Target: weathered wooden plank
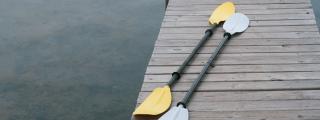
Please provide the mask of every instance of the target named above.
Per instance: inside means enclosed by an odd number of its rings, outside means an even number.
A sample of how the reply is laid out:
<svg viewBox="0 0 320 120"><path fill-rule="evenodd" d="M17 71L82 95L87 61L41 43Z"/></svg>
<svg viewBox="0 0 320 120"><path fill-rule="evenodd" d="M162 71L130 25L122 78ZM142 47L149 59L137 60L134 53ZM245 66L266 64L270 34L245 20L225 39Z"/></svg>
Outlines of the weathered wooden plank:
<svg viewBox="0 0 320 120"><path fill-rule="evenodd" d="M247 28L246 33L267 32L318 32L318 30L317 26L250 26L250 29L248 29ZM160 34L170 34L183 33L202 34L203 34L206 29L210 27L208 26L200 26L196 27L167 27L163 28L160 30ZM216 27L216 32L224 32L223 28L222 27L218 27L217 29Z"/></svg>
<svg viewBox="0 0 320 120"><path fill-rule="evenodd" d="M305 57L312 56L319 56L320 54L320 52L305 52L307 53L301 52L302 53L296 52L298 53L257 53L259 54L255 53L248 53L232 54L219 54L219 59L221 59L221 57L256 57L260 56L269 57L269 56L271 57L275 56L274 57L280 56L278 57L295 56ZM152 57L169 57L173 56L180 57L185 57L189 54L153 54ZM208 54L199 54L195 57L208 57L212 54L206 53Z"/></svg>
<svg viewBox="0 0 320 120"><path fill-rule="evenodd" d="M250 28L246 30L246 33L250 33L265 32L274 32L272 33L279 32L277 33L282 32L318 32L318 30L317 26L250 26ZM204 27L177 27L161 28L159 34L168 34L185 33L200 34L204 34L205 30L209 28L208 26ZM216 33L223 32L224 32L223 28L222 27L218 27L216 30Z"/></svg>
<svg viewBox="0 0 320 120"><path fill-rule="evenodd" d="M290 15L295 14L307 14L314 15L313 12L314 11L310 8L304 9L296 9L292 8L290 9L271 9L253 10L238 10L238 12L246 13L244 14L249 15L271 15L275 14L276 15L281 14L286 15L286 14ZM167 10L166 12L166 16L172 16L187 15L191 16L196 15L210 15L212 12L212 10L208 9L204 10Z"/></svg>
<svg viewBox="0 0 320 120"><path fill-rule="evenodd" d="M227 65L222 66L216 65L213 69L209 69L207 73L213 73L217 74L219 73L223 74L228 73L264 73L273 72L271 73L278 72L319 72L320 70L320 64L283 64L277 65L279 64L275 65L233 65L225 66ZM147 69L146 74L150 75L163 74L170 74L176 70L177 70L178 66L148 66ZM184 73L191 74L199 74L203 66L188 66L184 72Z"/></svg>
<svg viewBox="0 0 320 120"><path fill-rule="evenodd" d="M320 36L318 32L276 32L272 33L270 32L266 33L262 32L260 33L248 33L239 35L234 35L232 40L243 39L249 39L247 38L256 39L264 39L262 38L269 39L273 39L292 38L316 38L319 40L320 40ZM202 35L204 34L194 34L186 33L188 34L180 33L182 34L179 33L175 34L162 34L158 36L158 40L183 40L190 40L199 39L204 36ZM217 39L221 40L223 37L223 33L220 33L216 32L215 35L214 33L210 39Z"/></svg>
<svg viewBox="0 0 320 120"><path fill-rule="evenodd" d="M260 111L249 111L237 112L231 111L225 112L227 111L221 112L190 112L190 119L199 120L317 120L320 116L320 110L296 110L282 111L276 110L268 111L264 111L258 110Z"/></svg>
<svg viewBox="0 0 320 120"><path fill-rule="evenodd" d="M258 110L256 111L203 111L199 112L195 111L189 111L190 119L193 120L318 120L319 117L320 119L320 110ZM159 116L151 117L153 116L139 116L135 118L132 119L139 120L157 120Z"/></svg>
<svg viewBox="0 0 320 120"><path fill-rule="evenodd" d="M205 81L214 81L219 82L223 81L227 82L229 81L233 82L250 81L274 81L287 80L285 81L292 80L304 80L319 79L320 77L320 72L275 72L273 73L236 73L216 74L207 74L205 78ZM167 82L171 79L171 74L165 74L161 75L145 75L144 81L145 83L150 82L150 83L155 82ZM180 82L191 82L195 80L198 74L184 74L179 81Z"/></svg>
<svg viewBox="0 0 320 120"><path fill-rule="evenodd" d="M300 25L316 25L316 24L315 20L278 20L274 21L270 20L271 21L250 21L250 26L288 26L293 25L291 26ZM207 20L205 21L173 21L175 22L169 21L165 21L162 23L162 27L188 27L197 26L195 27L204 26L202 27L208 26L208 22Z"/></svg>
<svg viewBox="0 0 320 120"><path fill-rule="evenodd" d="M258 10L265 10L280 9L284 10L285 9L312 9L312 5L310 4L265 4L247 5L243 5L239 4L241 5L236 5L236 8L238 12L248 11L251 10L251 11ZM180 6L176 5L170 5L167 7L167 11L199 11L212 10L218 6L219 5L211 5L207 4L203 5L194 5L190 4L188 5L184 5ZM170 15L169 13L168 15Z"/></svg>
<svg viewBox="0 0 320 120"><path fill-rule="evenodd" d="M308 56L318 56L320 53L320 52L298 52L296 53L247 53L231 54L222 54L224 53L219 54L219 57L247 57L264 56L266 57L271 56L301 56L301 57ZM186 54L152 54L152 57L168 57L172 56L181 57L185 57L188 55ZM211 53L207 53L203 54L199 54L195 57L199 56L200 57L204 56L202 57L207 57L211 55Z"/></svg>
<svg viewBox="0 0 320 120"><path fill-rule="evenodd" d="M268 46L287 45L319 45L320 43L320 39L312 39L306 38L308 39L250 39L230 40L226 46L244 46L242 45L249 46ZM156 47L193 47L197 45L199 41L200 40L157 40L155 44ZM202 46L210 47L217 46L220 41L221 40L209 40Z"/></svg>
<svg viewBox="0 0 320 120"><path fill-rule="evenodd" d="M234 54L223 54L215 61L215 65L242 65L240 64L247 65L268 64L299 64L316 63L320 64L320 57L319 53L317 53L313 55L305 55L292 53L264 54L266 53L258 54L249 53L247 54L240 54L242 55ZM181 65L186 58L187 58L188 54L161 54L157 55L154 55L150 60L149 65ZM204 65L209 58L211 54L198 54L189 65Z"/></svg>
<svg viewBox="0 0 320 120"><path fill-rule="evenodd" d="M239 53L284 53L303 52L319 52L320 50L320 45L279 45L277 46L225 46L225 50L220 53L230 54ZM190 54L194 47L155 47L154 49L154 53L159 54ZM212 53L215 48L216 47L204 47L198 52L202 54L204 53L209 54L207 53Z"/></svg>
<svg viewBox="0 0 320 120"><path fill-rule="evenodd" d="M250 20L250 21L254 21L271 20L308 20L316 18L313 16L315 15L305 14L299 14L293 15L287 14L279 15L275 14L277 15L247 15ZM208 21L209 15L211 14L210 11L206 11L198 14L194 14L189 12L182 13L178 13L182 15L176 16L167 16L162 20L165 21L170 21L175 22L175 21L179 22L186 21Z"/></svg>
<svg viewBox="0 0 320 120"><path fill-rule="evenodd" d="M193 102L220 102L241 101L264 101L285 100L320 100L320 90L295 90L293 91L244 91L224 92L195 92L195 93L191 100ZM186 93L187 92L172 92L173 100L175 103L179 100L181 100ZM138 101L136 102L140 103L151 93L149 92L142 92L139 94Z"/></svg>
<svg viewBox="0 0 320 120"><path fill-rule="evenodd" d="M280 81L256 81L236 82L213 82L205 81L205 79L199 87L198 87L196 91L204 92L225 91L267 91L271 90L273 91L278 90L276 91L285 90L320 90L320 80L300 80ZM170 90L177 92L184 92L188 91L192 83L180 82L179 82ZM154 88L159 87L166 85L166 83L144 83L142 86L141 91L145 92L149 92L153 90ZM319 103L320 105L320 100Z"/></svg>
<svg viewBox="0 0 320 120"><path fill-rule="evenodd" d="M289 100L285 101L247 101L227 102L196 102L190 103L189 110L190 111L247 111L266 110L309 110L320 109L320 100Z"/></svg>
<svg viewBox="0 0 320 120"><path fill-rule="evenodd" d="M213 4L218 5L224 2L230 1L231 2L235 3L236 5L247 4L261 4L265 5L270 4L293 4L306 3L310 4L310 1L308 0L254 0L256 1L248 0L214 0L216 1L208 0L172 0L171 2L170 0L170 5L177 5L194 4Z"/></svg>

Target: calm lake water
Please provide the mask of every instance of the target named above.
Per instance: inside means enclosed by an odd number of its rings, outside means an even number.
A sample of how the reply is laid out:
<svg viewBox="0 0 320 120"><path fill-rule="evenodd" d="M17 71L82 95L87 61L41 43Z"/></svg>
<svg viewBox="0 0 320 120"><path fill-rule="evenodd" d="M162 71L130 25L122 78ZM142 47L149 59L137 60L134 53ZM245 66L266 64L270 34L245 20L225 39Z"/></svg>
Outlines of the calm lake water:
<svg viewBox="0 0 320 120"><path fill-rule="evenodd" d="M52 0L0 0L0 104L0 120L124 120L129 119L134 108L137 96L140 89L146 67L150 57L156 37L157 37L164 13L164 0ZM315 7L320 5L320 1L312 0ZM316 9L318 24L320 11L319 7Z"/></svg>

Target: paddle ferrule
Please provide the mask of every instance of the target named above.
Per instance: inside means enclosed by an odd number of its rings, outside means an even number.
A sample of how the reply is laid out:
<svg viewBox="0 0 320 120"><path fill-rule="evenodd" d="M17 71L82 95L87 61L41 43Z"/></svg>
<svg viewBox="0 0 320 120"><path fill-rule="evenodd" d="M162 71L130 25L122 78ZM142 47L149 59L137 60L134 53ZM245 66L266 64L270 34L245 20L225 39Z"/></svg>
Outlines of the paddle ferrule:
<svg viewBox="0 0 320 120"><path fill-rule="evenodd" d="M223 47L226 42L231 38L231 34L229 33L225 33L224 35L224 39L220 42L218 46L214 51L209 59L201 71L199 75L195 81L193 83L191 87L187 93L184 97L182 101L177 104L177 106L182 105L185 107L186 107L186 106L190 100L192 95L197 88L199 84L204 77L207 71L212 64L214 64L214 61L222 50Z"/></svg>
<svg viewBox="0 0 320 120"><path fill-rule="evenodd" d="M206 30L205 33L206 34L208 34L208 36L212 36L214 28L210 28ZM216 25L215 23L214 25Z"/></svg>
<svg viewBox="0 0 320 120"><path fill-rule="evenodd" d="M186 107L186 103L181 101L182 102L178 102L177 105L178 106L182 105L185 109Z"/></svg>
<svg viewBox="0 0 320 120"><path fill-rule="evenodd" d="M224 37L228 37L223 39L230 39L232 35L230 33L226 32L224 33Z"/></svg>
<svg viewBox="0 0 320 120"><path fill-rule="evenodd" d="M210 28L205 31L205 35L203 37L200 41L192 51L190 55L186 58L182 65L178 68L178 70L172 73L172 76L170 80L167 84L167 85L171 87L174 83L176 81L179 79L180 79L181 75L185 68L190 62L195 55L195 53L196 55L203 44L205 44L206 41L212 36L215 29L218 25L217 24L213 24Z"/></svg>

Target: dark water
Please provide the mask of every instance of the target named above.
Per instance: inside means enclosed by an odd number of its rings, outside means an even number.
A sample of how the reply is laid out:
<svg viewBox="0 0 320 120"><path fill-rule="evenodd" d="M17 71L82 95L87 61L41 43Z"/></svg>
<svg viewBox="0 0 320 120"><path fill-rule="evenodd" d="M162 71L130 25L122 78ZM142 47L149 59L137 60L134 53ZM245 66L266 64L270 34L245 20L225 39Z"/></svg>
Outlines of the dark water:
<svg viewBox="0 0 320 120"><path fill-rule="evenodd" d="M320 27L320 0L311 0L312 5L315 15L318 27L319 29Z"/></svg>
<svg viewBox="0 0 320 120"><path fill-rule="evenodd" d="M0 0L0 120L124 120L129 119L134 107L137 96L142 82L145 69L152 51L154 42L157 36L164 13L164 0L44 0ZM316 10L318 23L320 11L319 9L320 1L312 0Z"/></svg>
<svg viewBox="0 0 320 120"><path fill-rule="evenodd" d="M124 120L130 118L130 114L133 110L135 103L141 84L147 63L152 51L154 42L157 36L164 13L164 1L160 0L47 0L0 0L0 120Z"/></svg>

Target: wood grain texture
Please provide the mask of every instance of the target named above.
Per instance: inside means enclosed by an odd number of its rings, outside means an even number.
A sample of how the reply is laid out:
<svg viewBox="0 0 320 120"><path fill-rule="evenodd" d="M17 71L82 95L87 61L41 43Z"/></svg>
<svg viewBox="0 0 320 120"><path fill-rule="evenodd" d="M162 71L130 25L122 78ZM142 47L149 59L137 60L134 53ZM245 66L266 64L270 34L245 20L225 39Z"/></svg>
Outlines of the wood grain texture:
<svg viewBox="0 0 320 120"><path fill-rule="evenodd" d="M204 81L228 82L228 81L232 82L251 81L280 81L299 80L311 80L318 79L320 76L320 72L271 72L267 73L228 73L222 74L208 73ZM171 75L172 74L147 74L149 75L145 75L144 82L166 82L170 79ZM197 76L197 74L184 74L179 81L180 82L192 82Z"/></svg>
<svg viewBox="0 0 320 120"><path fill-rule="evenodd" d="M316 24L315 20L271 20L273 21L269 20L271 21L250 21L250 26L281 26L302 25L316 25ZM185 27L202 26L208 26L208 21L174 21L163 21L162 26L163 27Z"/></svg>
<svg viewBox="0 0 320 120"><path fill-rule="evenodd" d="M255 12L248 10L243 10L238 12L242 12L251 11L249 12L248 12L247 16L254 21L259 20L270 20L274 19L274 20L293 19L310 19L314 16L311 14L312 10L310 9L271 9L269 10L264 10L266 12L262 12L264 11L262 10L254 10ZM172 18L185 18L182 20L195 20L196 18L200 20L211 15L212 11L209 11L201 10L199 11L169 11L165 12L168 13L168 16L165 16L165 21L172 20ZM290 14L294 14L294 13L298 16L296 17ZM192 19L187 19L187 18L191 18ZM265 16L265 18L262 17Z"/></svg>
<svg viewBox="0 0 320 120"><path fill-rule="evenodd" d="M154 88L163 86L168 82L171 77L171 73L178 69L178 68L190 53L200 40L203 35L205 30L209 28L207 20L213 9L223 2L228 1L233 1L236 5L236 11L246 14L251 21L248 29L243 33L235 36L226 44L224 49L214 65L210 68L201 84L196 91L188 107L189 110L190 120L320 120L320 37L311 5L309 0L170 0L168 7L165 14L157 40L145 74L143 84L137 100L137 106L145 99ZM180 101L200 72L202 68L221 39L224 32L221 26L214 31L213 36L204 45L183 73L181 79L172 87L173 101L172 106ZM133 116L132 119L137 120L156 120L160 116Z"/></svg>
<svg viewBox="0 0 320 120"><path fill-rule="evenodd" d="M224 91L263 91L290 90L309 90L313 89L316 90L320 90L320 80L302 80L284 81L280 81L274 80L276 81L261 81L231 82L215 82L203 81L202 84L198 87L197 91L207 92ZM190 87L192 83L180 82L179 81L172 89L172 91L186 92ZM165 83L144 83L141 89L141 91L148 92L152 91L154 88L159 87L166 85Z"/></svg>
<svg viewBox="0 0 320 120"><path fill-rule="evenodd" d="M247 54L242 54L242 56L241 56L237 54L222 54L218 59L215 64L216 66L229 65L270 65L289 64L309 64L320 63L320 55L308 55L299 55L292 53L281 53L274 55L273 55L262 53L251 54L249 53ZM164 65L171 66L177 66L181 64L184 60L188 54L158 54L151 58L149 65L158 66ZM195 59L194 57L193 62L188 66L197 66L204 65L209 58L210 54L199 54ZM264 55L266 56L261 56ZM279 56L282 55L284 56Z"/></svg>
<svg viewBox="0 0 320 120"><path fill-rule="evenodd" d="M318 120L319 117L320 119L320 113L319 115L320 110L271 110L273 111L267 110L260 110L256 111L200 111L202 112L193 111L189 112L190 118L192 120ZM133 116L133 119L142 120L157 120L158 116L150 117L152 116L137 116L134 118Z"/></svg>
<svg viewBox="0 0 320 120"><path fill-rule="evenodd" d="M217 0L213 1L209 0L174 0L174 1L172 0L170 5L185 5L182 3L187 3L196 4L194 3L203 4L214 4L218 5L222 3L223 2L224 2L228 1L233 2L237 5L242 4L265 4L263 5L270 4L293 4L306 3L310 3L310 1L304 0L306 1L300 0L259 0L255 1L247 0Z"/></svg>
<svg viewBox="0 0 320 120"><path fill-rule="evenodd" d="M263 39L280 39L282 38L287 39L285 38L289 39L296 38L294 39L301 38L299 39L314 38L319 39L320 37L318 32L260 32L252 33L254 32L249 32L245 34L239 34L235 35L231 38L234 38L228 41L235 41L241 39ZM158 40L199 40L204 35L202 34L184 33L169 34L165 33L167 34L161 34L158 36ZM215 32L211 38L212 39L217 40L221 40L223 37L223 33L221 36L221 33ZM209 39L208 41L210 41Z"/></svg>
<svg viewBox="0 0 320 120"><path fill-rule="evenodd" d="M213 68L209 69L207 73L213 73L218 74L218 73L222 74L229 73L253 73L280 72L315 72L320 71L320 64L272 64L270 65L225 65L221 66L217 65ZM147 69L146 74L169 74L176 70L179 66L148 66ZM199 74L203 66L188 66L184 72L186 74Z"/></svg>
<svg viewBox="0 0 320 120"><path fill-rule="evenodd" d="M252 21L259 21L276 20L304 20L313 19L314 17L313 15L307 14L297 14L293 16L293 15L284 14L284 15L279 14L265 15L250 15L249 13L248 18ZM207 21L208 16L211 14L211 11L201 11L201 13L195 13L191 15L190 16L190 12L185 11L185 13L181 13L179 14L184 14L186 15L178 16L166 16L164 19L164 21L175 21L179 22L186 21Z"/></svg>
<svg viewBox="0 0 320 120"><path fill-rule="evenodd" d="M260 12L258 13L263 13L262 10L274 11L273 10L278 11L277 15L278 14L282 14L285 12L279 12L279 10L286 10L286 11L285 13L294 13L288 11L287 10L298 9L309 9L313 7L309 4L265 4L263 5L257 4L253 5L237 5L236 7L237 11L241 12L245 12L250 13L250 14ZM172 6L167 8L167 11L201 11L212 10L218 6L219 5L208 5L206 4L198 5L186 4L188 5L176 6ZM301 11L297 13L306 13L306 11L305 10L301 10ZM295 10L293 11L297 11L299 10ZM311 11L309 10L308 10L309 12ZM249 11L251 10L252 12ZM170 15L172 14L167 14ZM267 13L269 13L268 11ZM276 13L275 11L274 13ZM255 11L257 12L254 12Z"/></svg>
<svg viewBox="0 0 320 120"><path fill-rule="evenodd" d="M208 101L215 102L225 102L246 101L270 101L291 100L320 100L320 91L316 90L293 90L291 91L242 91L222 92L196 92L192 98L193 103L194 102L204 102ZM179 99L183 97L186 92L172 92L173 94L173 99L174 103L178 102ZM138 98L138 103L141 103L144 99L148 94L149 96L150 92L141 92Z"/></svg>
<svg viewBox="0 0 320 120"><path fill-rule="evenodd" d="M283 32L318 32L317 26L264 26L260 27L256 26L251 26L249 30L248 28L246 31L246 33L260 33L258 32L267 33L271 33L278 32L276 33ZM195 27L177 27L161 28L160 30L160 34L176 34L178 33L183 34L187 33L194 34L202 34L206 31L205 30L209 28L208 26L202 27L199 26ZM215 32L219 32L220 33L225 31L221 27L215 29ZM197 40L201 37L199 35L199 37Z"/></svg>

